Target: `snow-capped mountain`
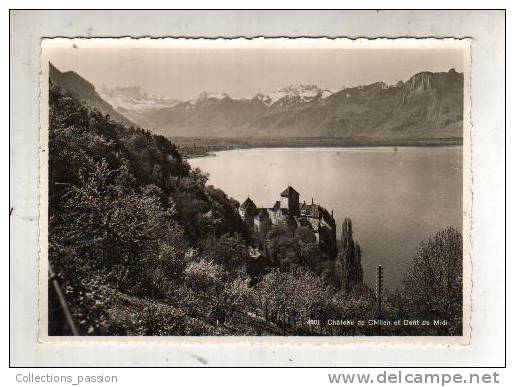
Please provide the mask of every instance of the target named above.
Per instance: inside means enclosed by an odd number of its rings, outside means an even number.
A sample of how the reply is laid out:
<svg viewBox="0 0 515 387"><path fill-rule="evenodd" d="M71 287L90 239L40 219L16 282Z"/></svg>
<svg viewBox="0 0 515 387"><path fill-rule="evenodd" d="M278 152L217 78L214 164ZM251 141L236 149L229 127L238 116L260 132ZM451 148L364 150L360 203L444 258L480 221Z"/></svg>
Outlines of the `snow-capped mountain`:
<svg viewBox="0 0 515 387"><path fill-rule="evenodd" d="M116 108L126 111L132 110L138 112L142 112L154 109L166 108L171 107L177 104L177 100L152 94L144 90L138 86L117 86L112 88L102 85L98 93L107 101Z"/></svg>
<svg viewBox="0 0 515 387"><path fill-rule="evenodd" d="M270 106L272 104L272 100L270 96L261 93L257 93L252 100L260 102L266 105L266 106Z"/></svg>
<svg viewBox="0 0 515 387"><path fill-rule="evenodd" d="M179 101L174 99L155 95L148 92L138 86L117 86L112 88L102 85L99 90L99 93L102 98L114 107L117 111L143 126L149 125L145 118L148 114L150 114L161 109L170 108L176 105Z"/></svg>
<svg viewBox="0 0 515 387"><path fill-rule="evenodd" d="M261 131L261 126L265 126L273 120L273 116L288 113L291 119L296 114L295 110L310 106L314 107L320 104L325 104L328 96L332 95L331 91L322 89L315 85L307 85L295 84L267 94L259 93L252 98L239 98L233 97L223 92L202 92L198 97L185 102L181 102L170 108L163 109L147 114L143 117L150 128L156 131L166 133L169 127L181 127L180 135L226 135L235 127L254 127L253 131Z"/></svg>
<svg viewBox="0 0 515 387"><path fill-rule="evenodd" d="M461 138L463 134L463 74L452 69L447 72L420 72L405 80L389 86L381 81L365 85L347 87L333 93L313 85L292 85L268 94L258 93L252 98L236 98L222 92L202 92L197 98L184 102L154 96L137 87L102 88L99 94L93 85L74 72L62 73L50 64L50 81L71 93L91 107L126 125L137 126L168 136L245 137L303 137L376 138Z"/></svg>
<svg viewBox="0 0 515 387"><path fill-rule="evenodd" d="M294 84L268 94L269 100L268 104L272 105L279 101L282 107L293 103L301 103L326 98L332 94L331 90L323 89L315 85L310 85Z"/></svg>
<svg viewBox="0 0 515 387"><path fill-rule="evenodd" d="M413 75L409 80L390 85L380 82L346 88L333 92L315 85L293 85L268 93L257 93L253 98L238 98L223 92L203 92L191 100L182 102L150 95L139 88L102 89L103 97L120 112L140 126L165 135L180 136L239 136L243 137L278 136L311 137L395 136L400 137L461 137L463 113L463 74L452 71L437 73L425 72Z"/></svg>
<svg viewBox="0 0 515 387"><path fill-rule="evenodd" d="M259 101L269 107L277 103L279 107L285 107L292 104L308 102L315 100L320 100L332 95L332 91L326 89L322 89L315 85L310 85L294 84L266 94L259 93L249 100L254 101ZM244 101L250 101L246 98L235 98L224 92L206 91L199 94L197 98L189 101L190 109L195 105L209 103L216 103L223 100Z"/></svg>
<svg viewBox="0 0 515 387"><path fill-rule="evenodd" d="M194 103L203 103L209 100L220 100L227 99L227 98L231 99L231 97L227 94L228 93L208 91L210 92L205 91L201 93L200 93L198 97L194 100Z"/></svg>
<svg viewBox="0 0 515 387"><path fill-rule="evenodd" d="M462 131L463 89L463 74L452 71L439 73L418 73L408 80L390 86L382 82L346 88L333 93L314 85L292 85L270 93L258 93L252 98L236 99L222 93L203 93L195 100L180 103L173 107L159 110L145 117L151 129L167 135L184 136L247 136L251 137L272 136L317 137L389 136L404 137L459 137Z"/></svg>

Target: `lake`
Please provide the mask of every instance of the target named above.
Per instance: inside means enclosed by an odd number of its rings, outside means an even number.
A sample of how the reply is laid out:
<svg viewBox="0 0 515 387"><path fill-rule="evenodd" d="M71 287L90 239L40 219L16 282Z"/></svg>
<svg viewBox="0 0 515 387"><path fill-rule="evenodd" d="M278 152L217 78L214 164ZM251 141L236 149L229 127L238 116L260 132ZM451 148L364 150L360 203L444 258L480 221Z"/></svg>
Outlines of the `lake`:
<svg viewBox="0 0 515 387"><path fill-rule="evenodd" d="M361 246L365 282L374 287L376 265L383 265L386 287L393 289L400 285L405 271L409 265L419 243L437 231L448 226L462 229L462 146L449 147L370 147L306 148L259 148L217 152L214 156L190 159L191 165L209 173L209 183L223 190L230 196L241 202L249 196L260 207L271 207L289 184L300 193L300 201L319 203L333 213L338 226L337 238L340 237L341 224L346 216L352 219L354 230L354 238Z"/></svg>

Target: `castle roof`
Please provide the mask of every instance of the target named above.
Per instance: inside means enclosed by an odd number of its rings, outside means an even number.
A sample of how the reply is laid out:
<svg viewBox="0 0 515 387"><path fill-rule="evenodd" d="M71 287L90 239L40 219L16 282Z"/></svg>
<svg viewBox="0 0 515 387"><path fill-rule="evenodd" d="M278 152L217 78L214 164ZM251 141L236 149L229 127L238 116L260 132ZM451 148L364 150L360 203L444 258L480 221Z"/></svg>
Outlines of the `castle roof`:
<svg viewBox="0 0 515 387"><path fill-rule="evenodd" d="M315 218L322 219L326 222L333 227L336 227L336 224L334 218L331 213L330 213L323 207L317 204L305 204L301 205L300 212L301 216L304 216L310 218Z"/></svg>
<svg viewBox="0 0 515 387"><path fill-rule="evenodd" d="M306 216L317 218L319 218L322 212L322 208L317 204L306 204L304 203L301 207L300 209L301 215Z"/></svg>
<svg viewBox="0 0 515 387"><path fill-rule="evenodd" d="M240 206L241 209L245 210L249 209L256 210L256 206L252 200L248 197Z"/></svg>
<svg viewBox="0 0 515 387"><path fill-rule="evenodd" d="M294 189L290 186L288 186L281 194L280 196L283 197L292 197L290 196L295 195L299 196L299 193Z"/></svg>

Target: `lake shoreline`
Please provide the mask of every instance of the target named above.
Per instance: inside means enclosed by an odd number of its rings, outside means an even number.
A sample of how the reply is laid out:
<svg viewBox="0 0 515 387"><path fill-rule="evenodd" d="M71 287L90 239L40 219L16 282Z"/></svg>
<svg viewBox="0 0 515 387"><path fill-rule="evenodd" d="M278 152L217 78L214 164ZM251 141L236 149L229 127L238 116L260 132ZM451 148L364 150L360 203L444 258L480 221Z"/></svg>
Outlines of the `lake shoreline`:
<svg viewBox="0 0 515 387"><path fill-rule="evenodd" d="M243 149L263 149L286 148L298 149L299 148L360 148L375 147L379 148L398 147L421 147L421 148L463 146L463 138L448 138L389 140L359 141L353 138L353 141L338 139L324 138L300 139L300 138L288 140L284 139L259 139L219 138L195 138L171 138L170 140L177 145L179 151L183 154L186 159L214 156L216 156L215 152Z"/></svg>
<svg viewBox="0 0 515 387"><path fill-rule="evenodd" d="M402 283L404 272L417 252L418 244L438 231L450 226L462 229L462 146L402 146L395 151L394 146L363 146L339 147L266 147L216 152L216 157L199 157L190 160L192 168L198 168L209 175L208 184L223 190L228 196L240 202L250 197L258 207L271 208L280 197L280 193L290 185L300 194L300 202L320 204L329 211L334 211L334 218L337 224L337 236L341 235L341 225L345 218L352 218L354 237L362 249L362 261L365 283L374 287L376 268L381 264L385 270L385 287L393 291Z"/></svg>

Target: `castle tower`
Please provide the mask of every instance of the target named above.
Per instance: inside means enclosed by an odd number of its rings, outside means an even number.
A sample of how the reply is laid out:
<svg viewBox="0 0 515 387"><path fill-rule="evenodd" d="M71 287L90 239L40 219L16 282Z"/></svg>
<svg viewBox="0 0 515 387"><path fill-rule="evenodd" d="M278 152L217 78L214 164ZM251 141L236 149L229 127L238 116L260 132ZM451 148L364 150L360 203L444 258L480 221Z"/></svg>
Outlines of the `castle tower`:
<svg viewBox="0 0 515 387"><path fill-rule="evenodd" d="M241 205L239 209L239 213L242 218L248 225L252 227L254 224L254 216L256 215L257 209L256 205L254 203L250 198L247 198Z"/></svg>
<svg viewBox="0 0 515 387"><path fill-rule="evenodd" d="M281 208L287 208L290 216L300 216L299 199L299 193L289 185L281 194Z"/></svg>

